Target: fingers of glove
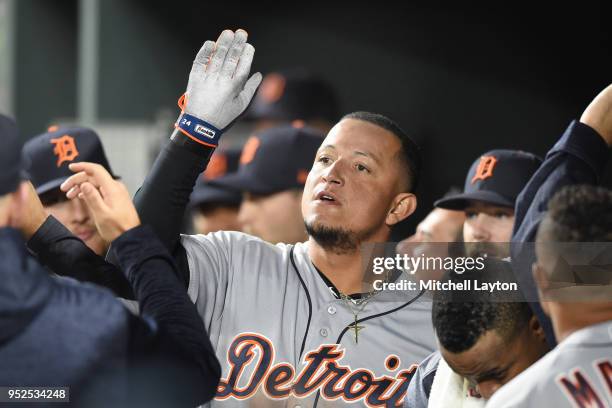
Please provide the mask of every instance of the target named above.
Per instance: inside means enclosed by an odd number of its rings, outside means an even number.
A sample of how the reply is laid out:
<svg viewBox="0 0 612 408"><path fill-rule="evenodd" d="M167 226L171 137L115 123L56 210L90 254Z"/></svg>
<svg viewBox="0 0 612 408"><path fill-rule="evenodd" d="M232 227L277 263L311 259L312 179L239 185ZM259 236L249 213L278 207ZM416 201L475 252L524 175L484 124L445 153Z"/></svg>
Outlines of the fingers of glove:
<svg viewBox="0 0 612 408"><path fill-rule="evenodd" d="M224 30L220 35L216 43L214 52L206 69L207 73L215 73L219 72L225 60L228 51L233 43L234 39L234 33L230 30Z"/></svg>
<svg viewBox="0 0 612 408"><path fill-rule="evenodd" d="M199 67L203 70L207 66L214 51L215 47L215 42L209 40L204 43L197 54L193 62L193 68Z"/></svg>
<svg viewBox="0 0 612 408"><path fill-rule="evenodd" d="M243 89L238 96L240 103L241 111L243 111L249 104L262 80L262 73L257 72L247 81Z"/></svg>
<svg viewBox="0 0 612 408"><path fill-rule="evenodd" d="M231 78L234 76L235 71L244 49L248 36L247 32L243 30L237 30L235 34L233 43L226 56L222 69L222 74L224 77Z"/></svg>
<svg viewBox="0 0 612 408"><path fill-rule="evenodd" d="M234 76L241 81L246 81L250 72L253 59L255 51L255 49L250 43L246 43L243 49L243 51L236 68Z"/></svg>

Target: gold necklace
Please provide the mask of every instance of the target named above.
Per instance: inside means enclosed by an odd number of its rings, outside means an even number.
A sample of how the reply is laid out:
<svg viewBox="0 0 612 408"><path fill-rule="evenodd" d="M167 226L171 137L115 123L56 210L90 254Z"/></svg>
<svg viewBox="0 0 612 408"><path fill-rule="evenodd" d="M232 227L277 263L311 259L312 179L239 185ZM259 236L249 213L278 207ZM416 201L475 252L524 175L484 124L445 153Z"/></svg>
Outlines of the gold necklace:
<svg viewBox="0 0 612 408"><path fill-rule="evenodd" d="M367 304L369 300L379 293L378 291L373 291L364 297L360 299L353 299L347 295L341 292L339 292L341 298L349 308L354 317L354 322L348 326L349 330L353 330L356 344L358 344L358 338L359 332L366 327L358 324L358 316L363 310ZM355 310L352 305L356 305L357 307Z"/></svg>

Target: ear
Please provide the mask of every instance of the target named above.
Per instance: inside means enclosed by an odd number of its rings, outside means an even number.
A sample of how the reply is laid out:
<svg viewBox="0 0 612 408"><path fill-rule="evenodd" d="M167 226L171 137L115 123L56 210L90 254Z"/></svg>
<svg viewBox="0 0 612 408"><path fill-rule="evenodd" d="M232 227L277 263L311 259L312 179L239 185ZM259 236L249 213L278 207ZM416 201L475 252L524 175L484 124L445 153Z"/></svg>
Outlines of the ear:
<svg viewBox="0 0 612 408"><path fill-rule="evenodd" d="M543 327L540 323L538 319L534 314L530 319L529 324L529 328L533 335L540 341L547 344L546 336Z"/></svg>
<svg viewBox="0 0 612 408"><path fill-rule="evenodd" d="M387 215L385 222L387 226L391 226L396 224L402 221L412 214L415 210L417 206L417 199L415 195L410 193L401 193L396 195L391 204L391 207Z"/></svg>

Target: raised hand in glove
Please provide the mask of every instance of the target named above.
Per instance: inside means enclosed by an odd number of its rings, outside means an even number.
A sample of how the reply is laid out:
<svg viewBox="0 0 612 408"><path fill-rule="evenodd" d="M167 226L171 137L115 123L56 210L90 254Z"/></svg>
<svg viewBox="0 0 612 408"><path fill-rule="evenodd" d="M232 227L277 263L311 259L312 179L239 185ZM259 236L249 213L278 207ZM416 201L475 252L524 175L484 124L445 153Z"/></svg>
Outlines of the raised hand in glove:
<svg viewBox="0 0 612 408"><path fill-rule="evenodd" d="M262 77L260 73L256 73L248 78L255 50L253 46L247 43L248 34L243 30L238 30L234 33L230 30L224 30L215 43L207 40L196 56L189 77L182 115L176 125L184 134L205 144L217 145L221 132L230 124L247 108L261 81Z"/></svg>

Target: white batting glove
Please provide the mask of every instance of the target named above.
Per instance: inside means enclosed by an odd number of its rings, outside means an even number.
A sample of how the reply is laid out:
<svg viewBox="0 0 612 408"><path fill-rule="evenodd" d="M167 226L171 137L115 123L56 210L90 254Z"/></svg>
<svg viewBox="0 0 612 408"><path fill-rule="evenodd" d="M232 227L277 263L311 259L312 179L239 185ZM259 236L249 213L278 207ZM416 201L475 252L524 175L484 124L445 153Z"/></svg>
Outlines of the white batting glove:
<svg viewBox="0 0 612 408"><path fill-rule="evenodd" d="M255 50L253 46L247 43L248 34L243 30L238 30L234 33L230 30L224 30L215 42L207 41L196 55L189 78L186 95L186 101L184 112L207 122L221 131L237 118L248 106L262 79L260 72L248 78Z"/></svg>

